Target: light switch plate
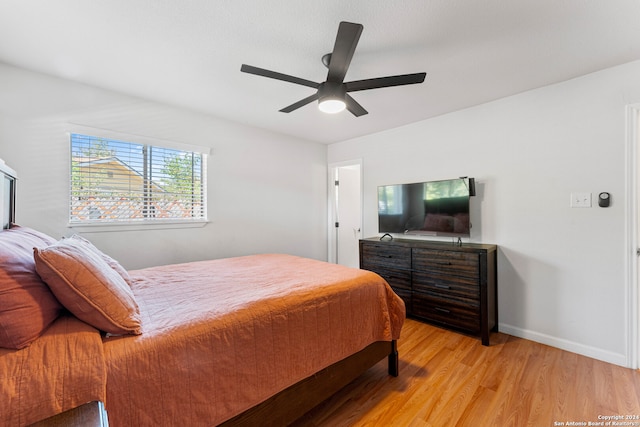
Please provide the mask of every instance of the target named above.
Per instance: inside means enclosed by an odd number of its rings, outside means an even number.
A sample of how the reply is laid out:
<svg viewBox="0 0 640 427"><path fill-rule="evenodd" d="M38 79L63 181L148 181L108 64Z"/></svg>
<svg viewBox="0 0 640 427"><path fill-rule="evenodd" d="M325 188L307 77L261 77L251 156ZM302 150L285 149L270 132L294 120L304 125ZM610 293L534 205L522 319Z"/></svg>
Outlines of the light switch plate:
<svg viewBox="0 0 640 427"><path fill-rule="evenodd" d="M580 192L571 193L570 206L573 208L588 208L592 207L592 197L591 193Z"/></svg>

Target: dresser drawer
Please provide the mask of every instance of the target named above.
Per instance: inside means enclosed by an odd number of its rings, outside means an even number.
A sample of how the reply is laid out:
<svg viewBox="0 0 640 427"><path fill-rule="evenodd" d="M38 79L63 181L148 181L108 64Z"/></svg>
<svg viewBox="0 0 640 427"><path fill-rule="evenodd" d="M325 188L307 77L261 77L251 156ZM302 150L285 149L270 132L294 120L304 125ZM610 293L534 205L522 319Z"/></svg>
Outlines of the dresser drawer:
<svg viewBox="0 0 640 427"><path fill-rule="evenodd" d="M373 271L377 271L376 268L383 267L389 267L398 270L411 268L411 248L391 245L370 243L366 243L361 245L363 263L362 268Z"/></svg>
<svg viewBox="0 0 640 427"><path fill-rule="evenodd" d="M466 277L477 281L479 277L479 258L478 254L458 251L442 251L416 248L412 252L412 266L414 270L436 272L455 277Z"/></svg>
<svg viewBox="0 0 640 427"><path fill-rule="evenodd" d="M412 277L413 291L431 294L445 298L455 299L465 303L479 305L480 297L480 288L477 280L445 275L447 274L418 271L414 271Z"/></svg>
<svg viewBox="0 0 640 427"><path fill-rule="evenodd" d="M413 293L411 303L411 315L442 324L465 330L471 333L479 333L479 307L457 304L450 301L423 294Z"/></svg>
<svg viewBox="0 0 640 427"><path fill-rule="evenodd" d="M370 265L366 261L363 265L363 269L369 270L374 272L378 274L388 282L391 287L399 289L404 289L411 292L411 272L408 270L400 270Z"/></svg>

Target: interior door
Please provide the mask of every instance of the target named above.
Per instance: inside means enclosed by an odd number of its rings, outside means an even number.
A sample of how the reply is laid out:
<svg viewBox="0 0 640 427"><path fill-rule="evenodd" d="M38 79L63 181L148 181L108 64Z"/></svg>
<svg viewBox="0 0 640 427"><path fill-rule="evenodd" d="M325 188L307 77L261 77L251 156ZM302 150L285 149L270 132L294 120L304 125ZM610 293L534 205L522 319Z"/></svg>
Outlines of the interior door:
<svg viewBox="0 0 640 427"><path fill-rule="evenodd" d="M629 323L627 338L627 367L634 369L640 368L640 237L640 103L626 106L627 122L626 136L627 142L626 152L627 160L626 172L628 183L626 196L627 222L626 245L628 249L626 263L628 267L627 275L628 279L628 314ZM614 197L612 204L617 201Z"/></svg>
<svg viewBox="0 0 640 427"><path fill-rule="evenodd" d="M359 268L359 239L361 238L362 220L361 166L360 161L353 163L337 165L330 169L332 194L331 198L332 214L330 220L329 244L330 250L329 260L333 262L350 267Z"/></svg>
<svg viewBox="0 0 640 427"><path fill-rule="evenodd" d="M631 202L628 216L632 222L628 227L633 233L629 247L635 254L630 254L631 260L628 264L630 268L629 275L631 282L628 292L630 299L629 303L631 324L629 328L629 342L628 367L634 369L640 368L640 247L640 104L627 106L627 151L632 157L628 170L631 192L628 196Z"/></svg>

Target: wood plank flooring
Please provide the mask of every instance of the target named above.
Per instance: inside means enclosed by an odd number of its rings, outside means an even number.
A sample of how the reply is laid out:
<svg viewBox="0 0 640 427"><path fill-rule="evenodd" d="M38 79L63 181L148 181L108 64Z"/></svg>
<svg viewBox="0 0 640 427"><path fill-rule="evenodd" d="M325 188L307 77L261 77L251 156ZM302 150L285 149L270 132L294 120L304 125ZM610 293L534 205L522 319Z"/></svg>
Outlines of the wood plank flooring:
<svg viewBox="0 0 640 427"><path fill-rule="evenodd" d="M386 360L379 363L359 378L295 423L293 427L382 426L399 426L442 427L459 426L540 427L570 425L575 422L608 424L598 416L623 416L618 422L627 422L640 427L640 372L500 333L491 334L491 347L484 347L477 338L462 335L409 319L405 324L398 346L400 355L400 375L396 378L387 375Z"/></svg>

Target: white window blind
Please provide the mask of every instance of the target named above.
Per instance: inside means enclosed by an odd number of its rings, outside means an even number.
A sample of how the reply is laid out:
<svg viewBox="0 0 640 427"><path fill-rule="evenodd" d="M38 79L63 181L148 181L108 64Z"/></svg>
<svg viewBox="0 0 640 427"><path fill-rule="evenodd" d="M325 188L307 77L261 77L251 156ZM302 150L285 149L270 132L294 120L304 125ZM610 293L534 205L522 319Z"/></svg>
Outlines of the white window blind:
<svg viewBox="0 0 640 427"><path fill-rule="evenodd" d="M206 155L202 153L87 135L71 133L70 138L71 153L70 224L106 224L176 222L206 221L206 178Z"/></svg>

